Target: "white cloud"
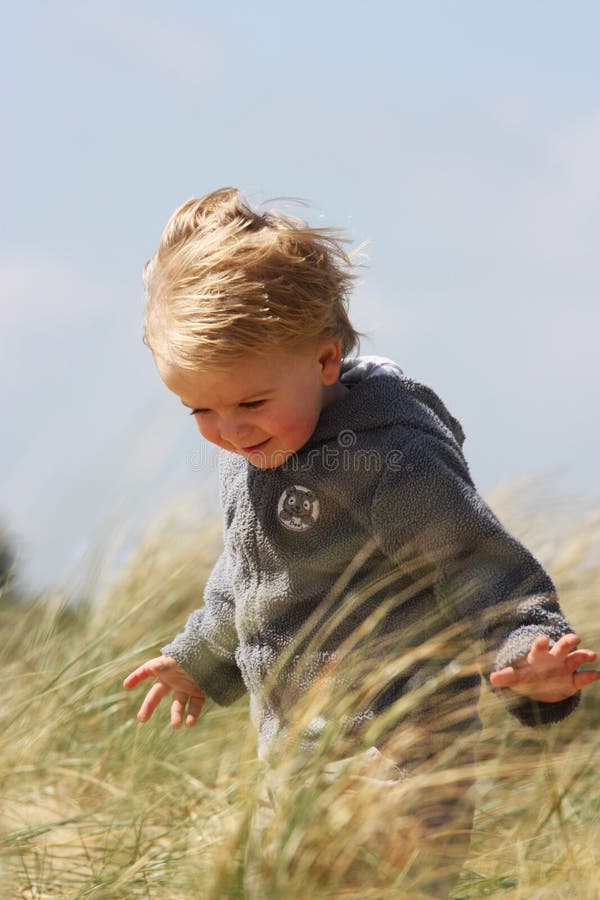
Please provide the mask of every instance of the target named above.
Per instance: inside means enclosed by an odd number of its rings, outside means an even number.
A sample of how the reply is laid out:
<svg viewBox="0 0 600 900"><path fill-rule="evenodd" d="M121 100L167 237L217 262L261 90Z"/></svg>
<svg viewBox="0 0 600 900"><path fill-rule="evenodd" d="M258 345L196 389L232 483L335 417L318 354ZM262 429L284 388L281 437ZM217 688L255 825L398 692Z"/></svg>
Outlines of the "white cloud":
<svg viewBox="0 0 600 900"><path fill-rule="evenodd" d="M0 345L0 376L5 384L10 384L17 395L27 391L36 381L40 387L47 388L53 383L53 373L64 373L70 359L84 360L93 354L100 334L106 330L111 317L111 309L116 299L114 285L89 279L62 260L51 257L22 253L0 256L0 281L2 285Z"/></svg>
<svg viewBox="0 0 600 900"><path fill-rule="evenodd" d="M585 202L597 201L600 190L600 111L597 111L571 128L560 132L551 139L548 150L549 157L559 167L566 182L582 193L576 198Z"/></svg>
<svg viewBox="0 0 600 900"><path fill-rule="evenodd" d="M127 296L127 288L87 277L59 259L24 254L0 257L0 282L3 286L0 337L0 376L3 386L3 438L0 448L0 516L24 545L29 575L41 583L52 580L76 547L89 540L95 526L112 509L126 517L143 501L150 504L158 473L162 473L169 459L185 458L183 451L177 451L178 427L187 424L182 415L175 417L168 398L152 380L152 365L148 351L141 345L141 297ZM160 418L168 424L162 431L157 423ZM125 501L135 495L136 503Z"/></svg>
<svg viewBox="0 0 600 900"><path fill-rule="evenodd" d="M0 256L0 276L2 287L0 306L4 322L9 327L18 327L21 322L43 326L54 320L57 308L70 316L83 317L86 312L101 305L101 294L98 289L62 260L49 256L32 255L22 252L16 254Z"/></svg>
<svg viewBox="0 0 600 900"><path fill-rule="evenodd" d="M131 367L120 346L123 340L130 340L135 320L136 304L123 299L123 291L108 283L86 277L60 259L23 254L0 257L0 282L3 286L0 337L0 376L5 392L3 413L2 478L11 480L10 494L15 503L48 488L53 474L65 477L81 462L82 454L89 459L98 436L107 435L112 427L110 411L116 421L125 414L127 399L122 386L128 383L128 368L135 370L142 355L138 342L131 339Z"/></svg>
<svg viewBox="0 0 600 900"><path fill-rule="evenodd" d="M532 264L545 264L552 272L565 274L573 286L594 283L598 286L600 275L600 259L598 255L598 243L600 232L600 112L594 111L586 119L556 130L547 137L540 148L538 169L529 175L520 199L520 206L515 211L516 239L521 238L533 255Z"/></svg>
<svg viewBox="0 0 600 900"><path fill-rule="evenodd" d="M127 64L135 63L177 82L180 86L207 89L219 73L221 54L216 35L212 33L202 33L195 22L189 27L179 20L175 20L167 5L163 16L157 16L145 4L143 12L134 5L129 9L124 3L109 2L95 3L65 2L61 4L65 27L105 44Z"/></svg>

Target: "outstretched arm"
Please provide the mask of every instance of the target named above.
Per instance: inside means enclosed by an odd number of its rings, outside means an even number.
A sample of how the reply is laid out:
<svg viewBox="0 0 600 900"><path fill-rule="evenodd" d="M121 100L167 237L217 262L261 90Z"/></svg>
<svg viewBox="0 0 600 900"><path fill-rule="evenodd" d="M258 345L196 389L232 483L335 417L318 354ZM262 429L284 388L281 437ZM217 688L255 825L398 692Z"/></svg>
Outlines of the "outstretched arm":
<svg viewBox="0 0 600 900"><path fill-rule="evenodd" d="M187 728L195 724L205 702L207 696L172 657L163 655L145 662L124 679L124 687L130 689L146 679L154 677L156 681L147 693L137 715L138 720L143 723L149 720L162 700L173 692L170 720L172 728L179 729L184 721Z"/></svg>
<svg viewBox="0 0 600 900"><path fill-rule="evenodd" d="M383 474L374 509L384 511L375 522L382 547L390 556L404 547L411 548L417 559L430 560L437 573L435 595L448 620L480 638L485 649L483 667L493 689L507 701L509 709L523 724L534 725L560 721L578 705L580 688L597 680L597 673L577 672L578 667L597 658L590 650L576 650L579 640L561 611L553 582L533 555L503 528L496 516L477 493L459 448L437 438L421 435L404 449L404 465L402 471ZM404 510L404 516L393 515L396 509Z"/></svg>
<svg viewBox="0 0 600 900"><path fill-rule="evenodd" d="M203 607L191 613L182 632L161 649L163 655L174 659L196 685L201 687L210 698L221 705L229 705L247 691L236 658L238 638L235 622L235 599L232 587L228 554L224 551L216 562L205 587Z"/></svg>

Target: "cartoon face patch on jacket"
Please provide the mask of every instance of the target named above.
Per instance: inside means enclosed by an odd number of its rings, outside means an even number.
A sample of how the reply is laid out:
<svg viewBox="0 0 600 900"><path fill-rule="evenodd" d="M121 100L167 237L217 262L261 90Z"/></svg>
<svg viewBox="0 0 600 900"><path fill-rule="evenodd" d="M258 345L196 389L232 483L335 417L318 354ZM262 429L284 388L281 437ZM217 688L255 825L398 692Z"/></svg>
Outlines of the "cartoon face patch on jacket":
<svg viewBox="0 0 600 900"><path fill-rule="evenodd" d="M308 488L300 485L294 485L287 488L280 497L278 503L278 517L281 523L287 528L294 531L302 531L312 527L319 517L319 501L314 492Z"/></svg>

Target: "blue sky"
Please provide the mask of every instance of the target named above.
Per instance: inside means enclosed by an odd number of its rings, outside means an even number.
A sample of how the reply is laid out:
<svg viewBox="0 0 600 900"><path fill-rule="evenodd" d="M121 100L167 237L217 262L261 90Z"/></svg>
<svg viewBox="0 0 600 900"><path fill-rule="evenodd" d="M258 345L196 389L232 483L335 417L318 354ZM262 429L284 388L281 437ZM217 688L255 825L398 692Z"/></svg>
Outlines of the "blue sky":
<svg viewBox="0 0 600 900"><path fill-rule="evenodd" d="M22 547L24 568L31 585L49 585L98 553L108 540L126 543L173 498L184 496L205 516L214 516L214 472L188 417L159 383L141 339L143 307L140 272L170 214L184 199L226 185L238 185L252 202L280 196L307 198L311 222L348 227L354 242L368 241L369 264L355 293L354 318L369 335L363 349L395 358L408 374L433 386L464 425L470 470L484 496L500 485L539 476L558 494L598 501L598 356L600 264L600 5L590 2L372 2L286 3L27 2L2 5L0 24L4 135L1 143L0 274L2 278L0 352L4 407L0 486L0 515Z"/></svg>

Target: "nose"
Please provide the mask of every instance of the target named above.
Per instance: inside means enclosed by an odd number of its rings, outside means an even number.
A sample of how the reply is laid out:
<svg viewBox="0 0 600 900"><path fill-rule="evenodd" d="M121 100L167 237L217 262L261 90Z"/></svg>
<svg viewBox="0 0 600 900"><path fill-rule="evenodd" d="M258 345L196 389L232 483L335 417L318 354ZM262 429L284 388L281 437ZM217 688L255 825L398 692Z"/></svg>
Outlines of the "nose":
<svg viewBox="0 0 600 900"><path fill-rule="evenodd" d="M243 418L236 414L221 418L220 427L220 434L222 439L237 446L250 434L250 426Z"/></svg>

